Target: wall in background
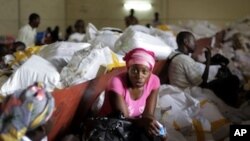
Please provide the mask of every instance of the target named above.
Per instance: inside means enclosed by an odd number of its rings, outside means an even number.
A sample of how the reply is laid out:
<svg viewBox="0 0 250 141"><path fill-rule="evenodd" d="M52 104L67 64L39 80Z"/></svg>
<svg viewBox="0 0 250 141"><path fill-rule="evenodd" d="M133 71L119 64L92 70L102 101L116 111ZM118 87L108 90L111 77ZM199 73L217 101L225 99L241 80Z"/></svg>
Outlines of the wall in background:
<svg viewBox="0 0 250 141"><path fill-rule="evenodd" d="M206 20L212 23L222 26L234 21L250 15L250 7L249 9L250 1L248 0L187 0L143 0L145 1L149 1L153 4L153 9L145 12L135 11L135 14L138 18L141 24L150 23L153 18L153 13L157 10L160 14L160 18L166 23L173 24L177 24L185 22L189 20ZM73 23L76 18L83 18L87 22L91 22L99 28L106 26L111 26L120 28L124 29L125 27L123 19L130 12L123 10L123 3L127 0L67 0L67 6L66 4L67 12L67 24Z"/></svg>
<svg viewBox="0 0 250 141"><path fill-rule="evenodd" d="M166 6L167 12L167 16L165 20L169 22L169 23L173 23L175 24L180 22L184 22L188 20L207 20L213 23L223 26L226 24L228 24L233 21L238 20L247 16L250 16L250 7L249 9L250 1L248 0L187 0L167 0L168 2Z"/></svg>
<svg viewBox="0 0 250 141"><path fill-rule="evenodd" d="M99 29L103 27L115 27L125 29L124 18L130 12L123 9L123 4L125 0L7 0L0 0L0 35L16 35L20 27L28 22L28 17L30 13L35 12L39 13L41 16L41 24L38 30L43 31L49 26L53 27L59 25L62 33L64 33L65 29L68 25L73 25L76 19L84 19L86 23L91 22ZM207 20L211 22L222 26L236 20L250 15L250 0L179 0L149 0L152 4L154 8L147 12L135 11L135 14L138 18L141 24L145 25L146 23L150 23L153 18L153 14L156 10L160 13L160 17L163 22L170 24L176 24L190 20Z"/></svg>
<svg viewBox="0 0 250 141"><path fill-rule="evenodd" d="M94 24L97 28L107 27L115 27L123 29L125 28L124 17L128 15L130 11L124 10L123 5L125 0L73 0L66 0L67 2L66 6L67 10L67 24L72 24L77 18L81 18L85 20L87 24L89 22L90 22ZM165 0L155 0L151 2L153 4L153 8L149 11L143 11L145 12L135 10L135 15L139 20L140 24L145 24L149 22L153 17L153 12L156 11L162 11L163 7L161 2ZM148 0L143 0L146 1Z"/></svg>
<svg viewBox="0 0 250 141"><path fill-rule="evenodd" d="M53 28L57 25L59 26L61 30L64 30L65 26L65 4L64 0L20 0L20 20L21 26L28 23L28 18L30 14L30 13L34 12L38 13L41 17L41 23L38 30L45 30L48 26L52 26L50 27Z"/></svg>
<svg viewBox="0 0 250 141"><path fill-rule="evenodd" d="M56 25L60 26L61 30L64 30L65 26L66 19L65 18L65 4L64 0L12 0L0 0L1 5L0 6L0 35L11 35L16 36L20 27L28 23L28 18L30 14L34 12L39 14L41 17L41 23L38 29L38 31L44 31L50 25L53 29Z"/></svg>
<svg viewBox="0 0 250 141"><path fill-rule="evenodd" d="M16 31L17 33L18 27L18 1L16 0L0 0L0 31L0 35L13 35Z"/></svg>

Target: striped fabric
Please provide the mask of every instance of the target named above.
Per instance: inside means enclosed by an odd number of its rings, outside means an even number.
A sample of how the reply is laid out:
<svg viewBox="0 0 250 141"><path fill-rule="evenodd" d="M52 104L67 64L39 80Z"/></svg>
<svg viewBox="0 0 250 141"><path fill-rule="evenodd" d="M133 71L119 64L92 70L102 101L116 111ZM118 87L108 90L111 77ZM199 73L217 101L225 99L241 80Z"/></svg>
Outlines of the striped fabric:
<svg viewBox="0 0 250 141"><path fill-rule="evenodd" d="M42 85L38 84L30 85L27 89L15 92L14 94L10 96L5 98L3 102L0 105L0 140L3 141L19 141L25 135L27 131L34 129L43 124L47 122L47 121L51 116L54 109L54 99L51 94L45 91Z"/></svg>

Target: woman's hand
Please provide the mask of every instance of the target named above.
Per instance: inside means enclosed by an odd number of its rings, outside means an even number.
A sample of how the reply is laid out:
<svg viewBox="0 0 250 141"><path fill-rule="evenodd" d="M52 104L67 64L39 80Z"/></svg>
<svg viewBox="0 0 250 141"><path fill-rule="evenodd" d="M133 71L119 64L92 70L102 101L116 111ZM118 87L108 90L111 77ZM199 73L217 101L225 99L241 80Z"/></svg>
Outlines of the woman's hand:
<svg viewBox="0 0 250 141"><path fill-rule="evenodd" d="M155 136L159 135L160 129L160 127L154 117L143 117L141 118L142 122L143 124L144 122L144 127L143 125L144 129L148 132L146 133L149 133L149 135L155 135Z"/></svg>

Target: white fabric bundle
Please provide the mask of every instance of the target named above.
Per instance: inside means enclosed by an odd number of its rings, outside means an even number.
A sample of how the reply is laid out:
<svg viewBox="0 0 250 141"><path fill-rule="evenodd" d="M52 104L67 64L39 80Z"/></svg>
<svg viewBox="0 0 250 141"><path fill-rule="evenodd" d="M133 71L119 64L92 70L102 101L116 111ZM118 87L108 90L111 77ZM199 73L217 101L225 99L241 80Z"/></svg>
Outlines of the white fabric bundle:
<svg viewBox="0 0 250 141"><path fill-rule="evenodd" d="M133 49L139 47L143 48L147 50L153 51L155 54L157 59L159 60L166 59L172 51L172 48L169 46L159 38L152 36L152 35L137 31L136 31L131 28L127 28L126 30L120 38L116 41L114 51L119 54L123 55Z"/></svg>
<svg viewBox="0 0 250 141"><path fill-rule="evenodd" d="M121 56L117 56L116 54L111 51L109 47L100 48L96 47L92 48L94 49L84 49L79 51L75 53L73 57L67 66L62 69L61 74L61 80L63 87L66 87L72 85L77 84L93 79L97 76L98 72L99 69L101 65L108 68L109 67L113 66L114 67L117 65L121 65L121 64L125 65L124 61L123 61Z"/></svg>
<svg viewBox="0 0 250 141"><path fill-rule="evenodd" d="M194 127L193 122L194 120L198 120L202 126L203 131L210 131L211 126L210 125L209 121L206 119L201 115L199 115L200 110L201 110L200 106L199 101L191 97L190 95L186 94L180 89L176 87L169 85L163 85L161 86L160 95L161 95L160 100L160 106L163 108L169 107L169 110L164 112L163 116L162 117L162 121L166 124L170 125L175 128L181 131L184 135L191 134L193 131Z"/></svg>
<svg viewBox="0 0 250 141"><path fill-rule="evenodd" d="M96 46L96 45L100 44L104 47L108 46L111 50L114 50L115 43L117 40L121 35L120 33L114 32L107 30L105 31L99 31L97 32L95 37L90 41L89 42L92 46Z"/></svg>
<svg viewBox="0 0 250 141"><path fill-rule="evenodd" d="M95 38L98 31L98 30L92 23L88 23L87 27L86 28L86 34L84 38L84 41L89 42Z"/></svg>
<svg viewBox="0 0 250 141"><path fill-rule="evenodd" d="M152 28L151 31L151 35L156 36L154 37L158 37L170 47L174 50L176 50L178 47L176 40L176 38L172 31L164 31L156 28Z"/></svg>
<svg viewBox="0 0 250 141"><path fill-rule="evenodd" d="M42 57L52 63L57 69L60 72L63 67L67 65L67 64L70 60L75 52L76 52L82 49L90 47L90 44L88 43L83 43L65 42L56 42L52 44L50 44L46 46L40 51L38 55Z"/></svg>
<svg viewBox="0 0 250 141"><path fill-rule="evenodd" d="M205 96L202 91L196 88L194 89L186 89L183 91L176 87L169 85L162 85L159 92L160 96L159 103L158 103L162 109L162 113L163 113L161 121L163 122L165 126L170 126L178 130L185 136L187 140L192 139L197 139L200 137L205 137L201 140L213 139L213 134L217 133L218 128L219 130L223 126L227 124L227 123L224 117L219 110L215 104L210 102ZM193 94L195 90L196 94ZM199 96L201 97L194 97Z"/></svg>
<svg viewBox="0 0 250 141"><path fill-rule="evenodd" d="M210 37L216 34L216 32L220 31L220 28L213 24L208 22L209 21L201 21L197 20L195 21L191 20L184 24L184 25L188 30L189 28L191 32L195 35L197 39L206 37Z"/></svg>
<svg viewBox="0 0 250 141"><path fill-rule="evenodd" d="M37 55L33 55L13 73L5 83L1 86L0 93L4 96L11 94L15 91L21 89L23 89L27 87L36 82L43 82L45 85L46 90L51 91L56 87L60 80L60 76L56 69L51 63Z"/></svg>

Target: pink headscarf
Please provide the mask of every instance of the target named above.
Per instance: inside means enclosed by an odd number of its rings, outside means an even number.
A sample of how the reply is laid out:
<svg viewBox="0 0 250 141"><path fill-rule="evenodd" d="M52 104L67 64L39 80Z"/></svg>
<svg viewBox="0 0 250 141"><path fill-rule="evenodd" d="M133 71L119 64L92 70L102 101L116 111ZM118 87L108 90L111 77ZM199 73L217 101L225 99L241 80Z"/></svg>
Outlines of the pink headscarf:
<svg viewBox="0 0 250 141"><path fill-rule="evenodd" d="M142 48L136 48L132 50L127 53L123 59L126 61L127 68L128 67L134 64L141 64L147 66L152 71L155 64L155 57L154 52L146 50Z"/></svg>

